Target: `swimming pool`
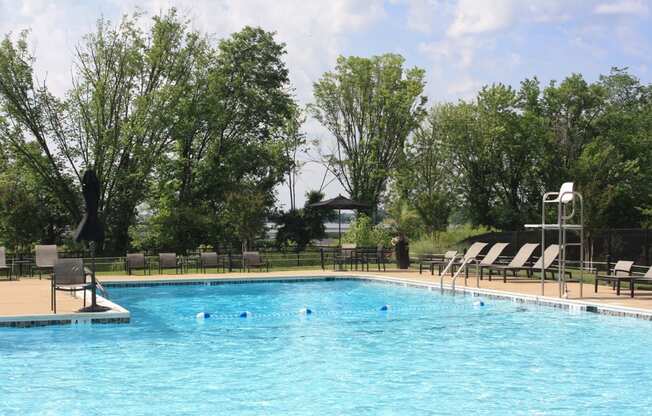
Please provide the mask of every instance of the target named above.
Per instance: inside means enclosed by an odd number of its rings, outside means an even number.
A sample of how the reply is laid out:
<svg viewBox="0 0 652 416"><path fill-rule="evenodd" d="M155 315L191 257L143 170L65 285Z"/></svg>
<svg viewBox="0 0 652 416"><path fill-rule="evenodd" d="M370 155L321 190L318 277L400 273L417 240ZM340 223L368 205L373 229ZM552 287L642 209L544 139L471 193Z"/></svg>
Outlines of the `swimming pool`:
<svg viewBox="0 0 652 416"><path fill-rule="evenodd" d="M116 288L110 289L111 299L132 311L132 323L125 325L83 325L18 329L0 328L0 415L46 414L51 415L194 415L405 414L548 414L639 415L652 413L652 323L633 319L608 317L486 299L484 306L477 306L477 297L444 295L420 289L367 281L340 280L328 281ZM211 312L210 319L196 320L199 311ZM314 311L310 316L299 312L305 307ZM238 318L245 310L251 313L250 318ZM389 304L388 312L379 310Z"/></svg>

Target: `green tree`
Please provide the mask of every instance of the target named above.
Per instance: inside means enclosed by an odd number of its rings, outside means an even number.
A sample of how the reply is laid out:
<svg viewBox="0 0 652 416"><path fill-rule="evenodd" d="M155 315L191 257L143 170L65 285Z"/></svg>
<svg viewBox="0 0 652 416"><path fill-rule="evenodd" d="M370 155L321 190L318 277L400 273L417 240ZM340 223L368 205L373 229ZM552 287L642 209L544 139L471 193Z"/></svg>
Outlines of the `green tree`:
<svg viewBox="0 0 652 416"><path fill-rule="evenodd" d="M309 107L312 114L335 138L337 147L333 153L327 157L327 166L352 198L377 206L386 187L388 178L401 157L407 137L418 125L423 114L426 98L422 96L424 85L424 70L417 68L403 70L404 59L400 55L387 54L370 58L350 57L339 57L334 72L327 72L314 85L314 103Z"/></svg>
<svg viewBox="0 0 652 416"><path fill-rule="evenodd" d="M157 172L157 182L150 204L156 213L149 219L156 223L167 223L170 227L161 227L160 240L174 242L174 249L181 252L193 249L202 244L212 244L229 239L234 226L238 229L234 234L246 240L241 242L246 246L251 245L256 234L263 231L266 218L246 218L242 215L264 215L274 202L274 189L282 180L292 162L288 154L288 142L297 140L299 121L295 106L288 92L288 72L282 59L285 52L285 45L275 41L273 33L257 28L246 27L227 39L221 41L216 49L206 53L206 63L199 64L191 77L190 87L185 99L178 108L180 123L176 124L174 152L165 155ZM234 224L224 223L223 217L234 218ZM278 134L285 129L295 129L292 134ZM245 200L253 201L251 207L246 206ZM258 230L253 229L254 224L258 224Z"/></svg>
<svg viewBox="0 0 652 416"><path fill-rule="evenodd" d="M310 207L311 204L319 202L323 199L324 194L318 191L311 191L306 194L307 199L303 208L298 210L290 210L279 215L276 221L279 226L277 231L276 240L278 246L281 247L293 244L296 246L296 250L302 251L309 245L312 240L324 238L326 235L324 222L334 217L332 210L327 210Z"/></svg>
<svg viewBox="0 0 652 416"><path fill-rule="evenodd" d="M79 186L84 169L94 168L101 183L100 207L107 228L105 249L122 253L128 244L128 230L136 215L136 208L146 195L148 179L160 155L167 150L177 123L181 122L176 113L179 103L185 99L188 79L192 69L205 50L207 44L196 33L188 31L186 23L179 20L173 8L167 14L154 17L151 32L145 35L138 27L139 16L127 17L115 28L105 19L99 19L96 32L86 36L77 48L73 70L73 88L62 98L54 97L45 86L35 83L33 72L34 59L29 52L25 33L14 43L7 36L0 47L0 111L11 123L12 128L0 135L0 143L10 146L24 157L29 168L39 176L69 213L71 223L80 219ZM27 146L36 142L45 158L38 159L30 157ZM77 178L74 182L67 180L68 176Z"/></svg>
<svg viewBox="0 0 652 416"><path fill-rule="evenodd" d="M579 187L584 196L587 221L589 231L607 227L640 227L646 222L645 213L652 205L652 136L652 87L642 85L638 79L629 74L623 69L614 68L608 76L602 76L598 84L605 95L600 116L594 123L594 136L590 142L583 147L572 171L577 178Z"/></svg>
<svg viewBox="0 0 652 416"><path fill-rule="evenodd" d="M412 140L407 146L405 158L397 172L395 184L396 189L401 199L405 199L416 210L427 233L430 234L447 229L451 208L454 204L454 197L452 171L444 146L445 139L441 121L442 107L436 106L431 109L421 125L416 130Z"/></svg>
<svg viewBox="0 0 652 416"><path fill-rule="evenodd" d="M25 161L11 153L9 149L0 149L0 246L5 246L15 251L31 251L32 243L61 243L62 236L68 228L69 218L65 209L46 187L43 181L28 168ZM37 146L33 143L25 149L35 159L44 159Z"/></svg>

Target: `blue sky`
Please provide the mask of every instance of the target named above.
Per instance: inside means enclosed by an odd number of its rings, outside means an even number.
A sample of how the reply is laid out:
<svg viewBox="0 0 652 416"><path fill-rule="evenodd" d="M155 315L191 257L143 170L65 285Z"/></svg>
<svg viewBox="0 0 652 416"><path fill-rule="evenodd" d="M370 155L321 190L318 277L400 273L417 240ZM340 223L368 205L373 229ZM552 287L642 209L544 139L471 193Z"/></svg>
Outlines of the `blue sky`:
<svg viewBox="0 0 652 416"><path fill-rule="evenodd" d="M71 57L75 45L84 34L93 30L97 18L103 15L116 22L124 13L132 13L137 7L150 16L174 5L191 20L194 28L222 38L246 25L257 25L276 32L279 40L287 43L287 62L298 99L304 103L311 101L311 85L323 72L332 68L338 54L367 56L389 52L401 53L409 66L419 66L427 71L427 93L430 103L471 98L482 85L500 82L517 86L523 78L535 76L545 83L552 79L561 79L574 72L582 73L588 80L594 80L613 66L629 67L631 72L648 84L652 78L652 0L392 0L388 1L246 0L239 1L201 0L144 0L30 1L0 0L0 32L5 33L30 29L38 76L56 93L62 93L70 83ZM321 183L323 169L317 164L308 162L301 177L298 194ZM332 144L330 137L316 122L309 120L304 127L310 138L320 140L325 153ZM325 191L332 197L342 190L333 182ZM286 191L280 188L279 201L287 201ZM314 150L306 159L316 158ZM148 19L143 19L143 26L149 25Z"/></svg>

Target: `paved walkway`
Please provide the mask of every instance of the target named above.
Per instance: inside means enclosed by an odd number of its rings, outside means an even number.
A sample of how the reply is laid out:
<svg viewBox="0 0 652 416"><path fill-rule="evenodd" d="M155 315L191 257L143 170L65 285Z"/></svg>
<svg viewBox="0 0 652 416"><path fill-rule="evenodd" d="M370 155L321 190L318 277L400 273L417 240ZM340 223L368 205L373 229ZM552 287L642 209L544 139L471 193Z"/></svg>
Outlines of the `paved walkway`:
<svg viewBox="0 0 652 416"><path fill-rule="evenodd" d="M50 281L30 278L24 278L18 281L0 281L0 316L51 314L50 305ZM298 276L345 276L347 272L318 271L314 270L295 270L286 272L198 274L192 273L177 275L127 276L122 275L108 276L101 276L100 280L104 282L127 281L186 280L230 278L260 278ZM633 307L652 311L652 291L644 291L638 290L634 299L629 298L629 292L625 289L619 297L607 286L599 286L599 293L594 293L592 284L584 284L582 301L617 306ZM491 281L483 280L479 282L481 288L537 296L541 295L541 281L527 280L511 281L507 283L497 280ZM359 275L377 275L409 280L433 282L439 283L440 278L426 273L420 275L417 271L389 270L385 272L354 272ZM57 295L58 313L74 312L82 307L82 300L74 298L68 294L59 291ZM546 281L544 296L558 299L559 289L557 281ZM568 299L580 299L579 283L569 283ZM475 289L477 281L472 275L465 284ZM458 287L464 286L464 279L459 279L456 283ZM451 284L451 277L446 277L443 282Z"/></svg>

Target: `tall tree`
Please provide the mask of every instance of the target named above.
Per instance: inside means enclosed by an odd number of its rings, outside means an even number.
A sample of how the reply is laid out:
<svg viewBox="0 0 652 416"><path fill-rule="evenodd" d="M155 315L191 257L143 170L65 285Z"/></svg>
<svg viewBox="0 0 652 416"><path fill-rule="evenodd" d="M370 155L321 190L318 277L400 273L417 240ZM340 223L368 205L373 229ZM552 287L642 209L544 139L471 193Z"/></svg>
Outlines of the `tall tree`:
<svg viewBox="0 0 652 416"><path fill-rule="evenodd" d="M292 123L298 123L295 105L289 93L288 71L283 60L285 45L275 41L273 33L258 28L246 27L218 43L218 47L208 52L203 63L193 70L184 101L177 108L179 120L172 133L175 139L174 151L166 153L156 174L157 182L150 203L154 211L151 222L169 225L161 228L159 239L168 247L181 252L196 248L199 244L212 244L229 239L234 232L231 225L239 224L236 234L252 244L256 231L263 232L265 215L274 202L274 189L282 180L292 162L287 153L288 141L298 138L280 133ZM234 224L224 222L225 217L233 218ZM263 215L262 219L244 217Z"/></svg>
<svg viewBox="0 0 652 416"><path fill-rule="evenodd" d="M404 161L397 172L395 186L400 198L406 200L415 209L428 233L433 233L447 229L451 208L455 205L452 178L452 168L444 148L445 132L442 127L442 107L436 106L431 109L421 125L416 129L412 140L407 147Z"/></svg>
<svg viewBox="0 0 652 416"><path fill-rule="evenodd" d="M290 211L297 210L296 201L296 187L298 176L304 163L299 159L300 153L305 152L306 140L306 135L300 130L305 120L305 116L300 108L296 108L291 116L280 130L280 134L282 138L283 150L287 162L286 175L290 201Z"/></svg>
<svg viewBox="0 0 652 416"><path fill-rule="evenodd" d="M402 154L407 137L417 127L424 112L426 98L422 95L424 87L424 70L417 68L403 70L404 59L400 55L387 54L370 58L352 57L339 57L334 72L327 72L314 85L314 103L309 107L313 116L330 131L336 141L336 148L326 164L352 198L377 206L386 186L388 178Z"/></svg>
<svg viewBox="0 0 652 416"><path fill-rule="evenodd" d="M84 169L95 169L101 184L100 207L107 225L108 240L105 246L111 251L122 252L128 243L128 227L133 221L137 206L143 199L147 190L146 182L159 156L165 152L172 139L171 133L178 122L175 109L185 96L187 80L197 58L205 48L205 42L195 33L187 31L187 24L178 19L173 8L166 15L156 16L150 33L144 34L138 27L139 16L127 17L115 28L105 19L98 20L97 31L86 36L77 48L73 74L73 87L64 98L57 98L48 92L47 86L35 83L32 66L34 59L29 53L25 33L14 43L7 37L0 48L0 102L5 116L13 128L0 136L0 141L12 147L29 161L28 166L44 180L69 213L72 222L80 218L79 185ZM31 142L36 142L46 158L38 159L30 157L26 149ZM76 182L67 181L67 176L75 176Z"/></svg>

